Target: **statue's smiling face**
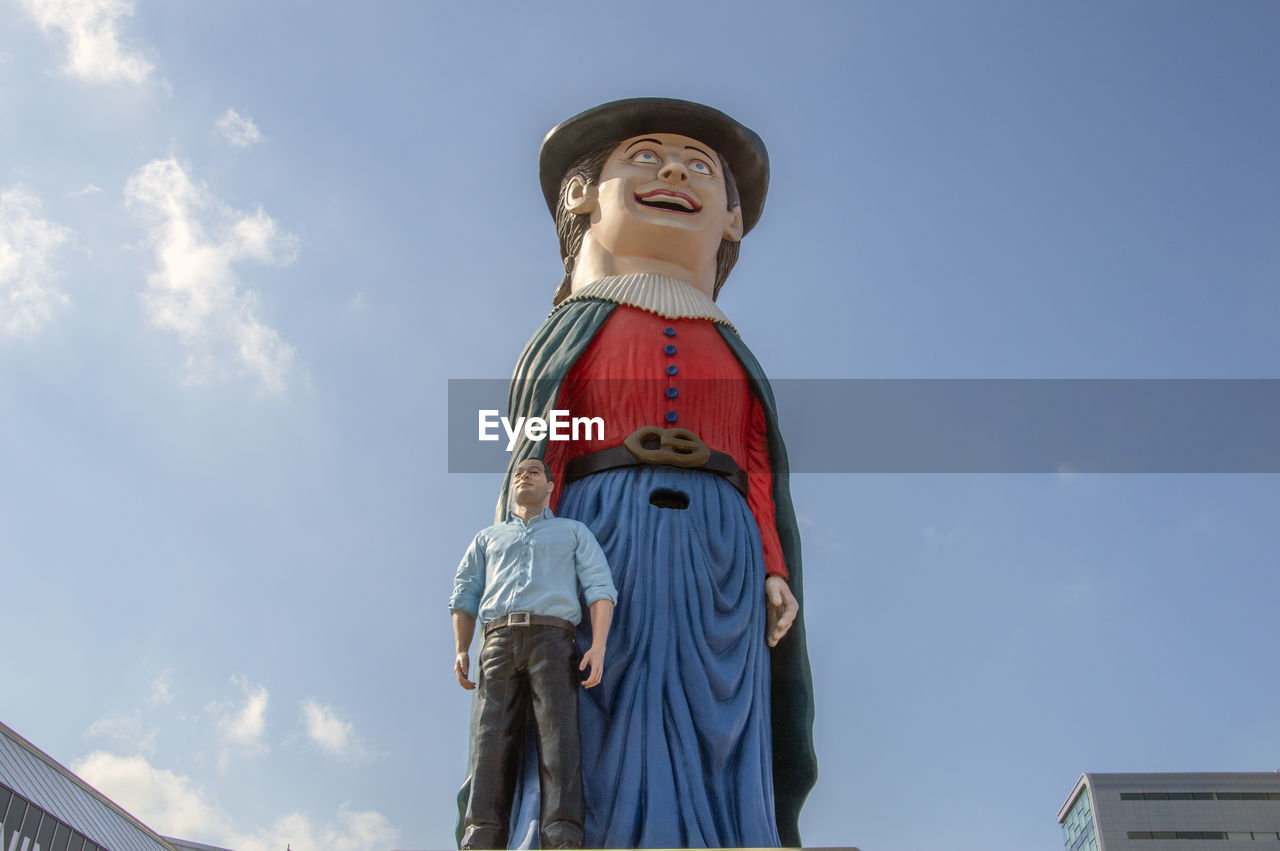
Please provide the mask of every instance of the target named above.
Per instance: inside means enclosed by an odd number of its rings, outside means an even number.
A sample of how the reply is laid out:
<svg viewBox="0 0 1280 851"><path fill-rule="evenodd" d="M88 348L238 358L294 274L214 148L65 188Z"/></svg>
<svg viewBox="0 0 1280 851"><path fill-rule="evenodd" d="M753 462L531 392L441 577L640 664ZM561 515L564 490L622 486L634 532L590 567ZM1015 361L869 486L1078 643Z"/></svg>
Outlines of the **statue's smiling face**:
<svg viewBox="0 0 1280 851"><path fill-rule="evenodd" d="M615 178L631 173L640 182L632 195L639 205L691 216L700 212L703 205L699 198L699 190L714 201L717 188L723 206L723 181L713 163L718 163L718 156L684 137L669 137L664 138L642 137L628 141L607 165L601 181L608 180L610 164ZM694 178L703 178L695 183Z"/></svg>
<svg viewBox="0 0 1280 851"><path fill-rule="evenodd" d="M618 145L604 165L596 192L596 204L591 216L590 236L612 253L678 261L712 261L722 239L741 239L741 209L728 210L723 172L719 155L707 145L689 137L660 133L634 137Z"/></svg>

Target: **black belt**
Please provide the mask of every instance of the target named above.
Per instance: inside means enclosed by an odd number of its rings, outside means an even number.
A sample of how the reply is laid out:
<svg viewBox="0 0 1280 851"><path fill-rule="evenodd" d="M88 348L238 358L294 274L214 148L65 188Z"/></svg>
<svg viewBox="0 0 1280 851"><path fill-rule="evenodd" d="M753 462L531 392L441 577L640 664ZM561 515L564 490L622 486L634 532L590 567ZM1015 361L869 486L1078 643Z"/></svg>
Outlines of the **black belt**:
<svg viewBox="0 0 1280 851"><path fill-rule="evenodd" d="M621 445L600 450L576 457L567 462L564 474L566 484L595 473L613 469L637 466L663 466L704 471L722 476L746 498L748 494L748 475L729 454L712 450L695 434L687 429L648 426L635 430Z"/></svg>
<svg viewBox="0 0 1280 851"><path fill-rule="evenodd" d="M539 615L527 612L514 612L488 621L483 628L486 636L494 631L505 627L528 626L544 626L557 627L575 633L575 627L570 621L556 617Z"/></svg>

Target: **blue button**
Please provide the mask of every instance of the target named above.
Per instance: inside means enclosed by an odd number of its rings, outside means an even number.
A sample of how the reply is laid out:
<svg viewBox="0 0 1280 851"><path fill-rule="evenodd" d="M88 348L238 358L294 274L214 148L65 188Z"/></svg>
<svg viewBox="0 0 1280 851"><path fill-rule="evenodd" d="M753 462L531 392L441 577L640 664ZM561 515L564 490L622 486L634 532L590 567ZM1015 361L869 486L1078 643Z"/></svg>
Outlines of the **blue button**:
<svg viewBox="0 0 1280 851"><path fill-rule="evenodd" d="M664 352L668 355L672 355L676 354L677 350L676 345L669 344L664 347Z"/></svg>
<svg viewBox="0 0 1280 851"><path fill-rule="evenodd" d="M670 399L677 398L679 394L677 388L671 387L666 389L666 397Z"/></svg>
<svg viewBox="0 0 1280 851"><path fill-rule="evenodd" d="M666 372L668 375L673 376L677 374L680 368L674 365L670 365L666 367Z"/></svg>
<svg viewBox="0 0 1280 851"><path fill-rule="evenodd" d="M664 334L669 337L674 337L676 333L675 329L671 327L666 327L663 331Z"/></svg>
<svg viewBox="0 0 1280 851"><path fill-rule="evenodd" d="M665 420L670 423L675 423L678 419L677 413L673 411L670 411L665 414Z"/></svg>

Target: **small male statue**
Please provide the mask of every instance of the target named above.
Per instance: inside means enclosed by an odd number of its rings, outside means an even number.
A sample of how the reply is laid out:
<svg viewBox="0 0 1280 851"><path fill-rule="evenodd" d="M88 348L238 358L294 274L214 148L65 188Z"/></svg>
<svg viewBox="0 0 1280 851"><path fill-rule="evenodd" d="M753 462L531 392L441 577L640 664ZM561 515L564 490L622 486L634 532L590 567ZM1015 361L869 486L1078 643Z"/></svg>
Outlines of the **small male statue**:
<svg viewBox="0 0 1280 851"><path fill-rule="evenodd" d="M525 733L532 718L539 759L540 812L539 835L541 848L582 848L584 840L584 811L577 690L580 671L590 670L582 685L591 689L602 680L607 639L617 594L605 556L591 531L579 521L554 516L548 505L554 485L547 465L537 458L515 465L510 478L513 505L506 520L481 530L475 537L458 567L450 603L456 646L455 676L464 690L478 689L473 715L472 776L464 819L463 848L506 848L519 762L525 751ZM590 609L592 641L578 665L575 631L581 619L578 585ZM477 683L471 682L469 649L478 619L483 625L483 640Z"/></svg>

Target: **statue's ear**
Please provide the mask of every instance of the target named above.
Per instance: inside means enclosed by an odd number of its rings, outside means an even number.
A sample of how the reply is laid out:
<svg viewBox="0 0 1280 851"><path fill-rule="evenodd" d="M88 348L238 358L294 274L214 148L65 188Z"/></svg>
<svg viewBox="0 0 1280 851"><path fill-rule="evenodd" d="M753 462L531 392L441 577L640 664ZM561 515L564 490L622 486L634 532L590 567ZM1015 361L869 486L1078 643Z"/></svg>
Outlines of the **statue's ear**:
<svg viewBox="0 0 1280 851"><path fill-rule="evenodd" d="M723 234L723 239L734 242L741 241L743 234L743 220L741 206L736 206L730 213Z"/></svg>
<svg viewBox="0 0 1280 851"><path fill-rule="evenodd" d="M565 204L568 211L574 214L584 214L593 212L597 205L597 191L596 187L579 176L575 175L569 179L567 190L565 194Z"/></svg>

